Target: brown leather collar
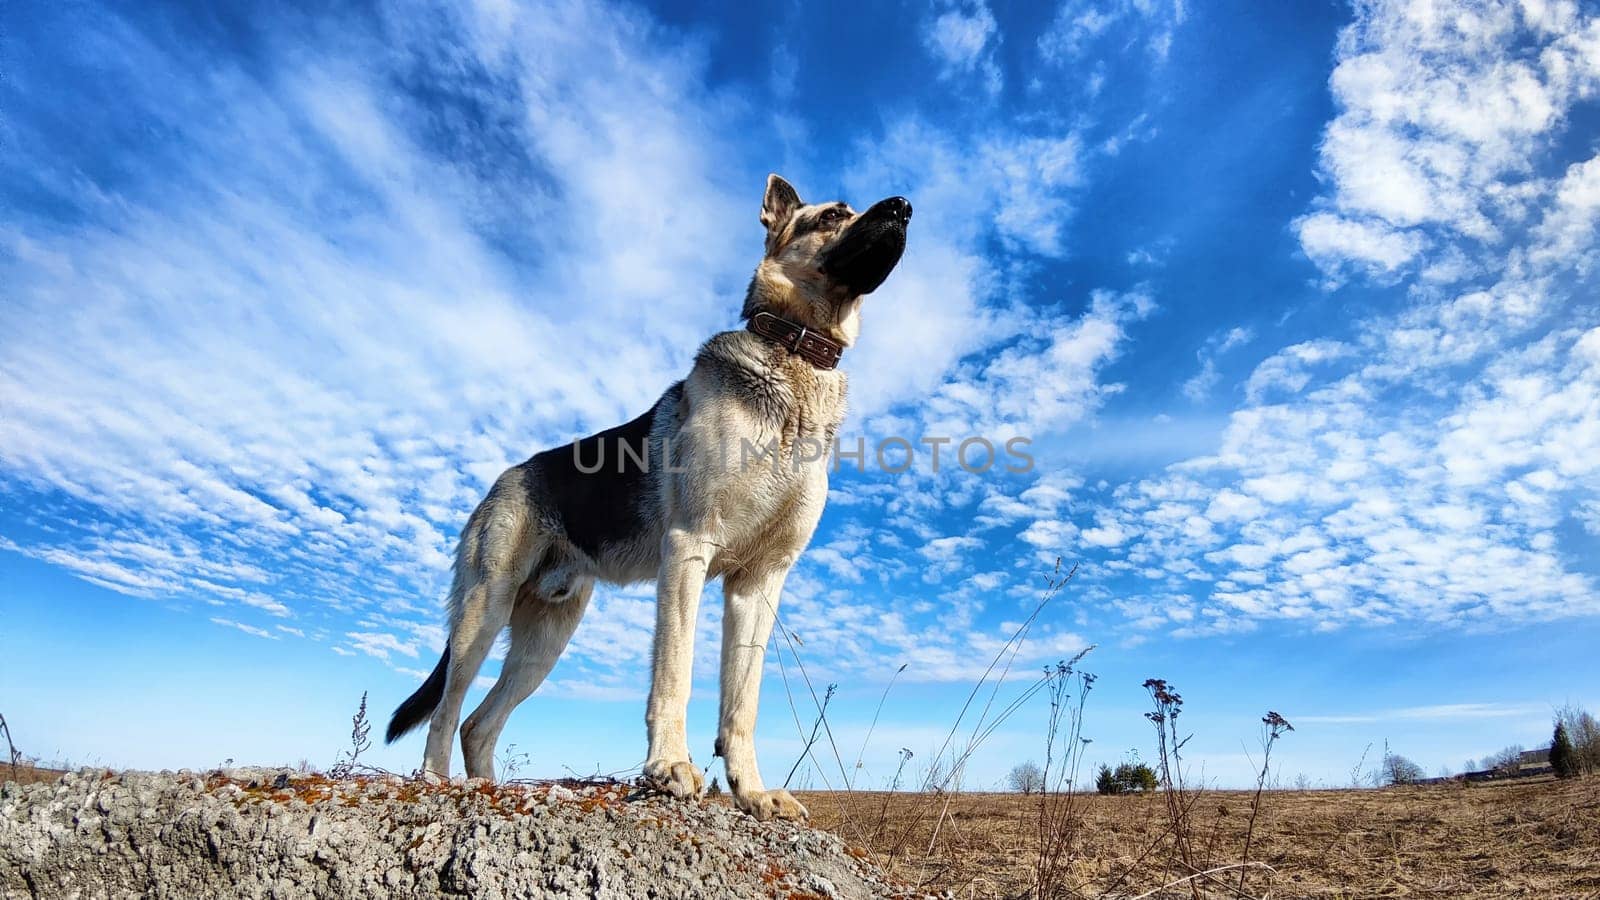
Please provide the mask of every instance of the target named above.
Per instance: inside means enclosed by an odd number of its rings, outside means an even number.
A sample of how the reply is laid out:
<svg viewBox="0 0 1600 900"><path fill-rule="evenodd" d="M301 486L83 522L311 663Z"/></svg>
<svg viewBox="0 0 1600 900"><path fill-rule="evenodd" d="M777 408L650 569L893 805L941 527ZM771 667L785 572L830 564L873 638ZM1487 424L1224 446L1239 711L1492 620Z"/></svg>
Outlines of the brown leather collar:
<svg viewBox="0 0 1600 900"><path fill-rule="evenodd" d="M747 329L751 332L776 343L806 360L818 369L831 370L836 368L844 350L842 345L817 332L768 312L758 312L747 322Z"/></svg>

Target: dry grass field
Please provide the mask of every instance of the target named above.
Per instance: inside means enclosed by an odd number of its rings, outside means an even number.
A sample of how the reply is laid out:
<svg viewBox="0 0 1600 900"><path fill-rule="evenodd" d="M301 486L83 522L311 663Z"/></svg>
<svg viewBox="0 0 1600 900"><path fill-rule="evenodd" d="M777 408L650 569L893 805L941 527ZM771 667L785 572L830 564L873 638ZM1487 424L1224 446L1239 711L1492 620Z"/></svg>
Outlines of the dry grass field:
<svg viewBox="0 0 1600 900"><path fill-rule="evenodd" d="M66 772L65 770L40 767L23 764L13 766L0 765L0 783L10 781L25 785L29 784L53 782Z"/></svg>
<svg viewBox="0 0 1600 900"><path fill-rule="evenodd" d="M1202 883L1201 897L1600 897L1600 777L1561 782L1552 779L1361 790L1269 791L1264 794L1249 857L1273 868L1250 870L1243 894L1237 892L1239 872L1234 869ZM958 897L1017 897L1030 890L1037 853L1038 799L1006 794L959 794L946 800L937 794L811 793L803 795L815 826L834 831L905 881L950 890ZM1076 798L1077 835L1065 854L1063 896L1133 898L1179 878L1163 800L1157 795L1085 796ZM1203 868L1240 862L1253 792L1205 792L1193 808L1190 841ZM1196 897L1187 884L1149 896Z"/></svg>

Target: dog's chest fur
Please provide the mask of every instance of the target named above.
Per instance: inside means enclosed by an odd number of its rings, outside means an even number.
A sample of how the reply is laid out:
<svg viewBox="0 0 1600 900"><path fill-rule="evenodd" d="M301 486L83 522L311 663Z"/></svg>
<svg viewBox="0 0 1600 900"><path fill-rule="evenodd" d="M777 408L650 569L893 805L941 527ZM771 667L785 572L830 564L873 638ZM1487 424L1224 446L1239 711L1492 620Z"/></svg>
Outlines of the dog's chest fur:
<svg viewBox="0 0 1600 900"><path fill-rule="evenodd" d="M776 438L787 456L800 441L818 441L829 450L846 410L847 378L839 370L820 370L783 348L746 332L729 332L715 336L703 346L696 360L696 372L703 372L722 398L742 406L760 427L763 440Z"/></svg>
<svg viewBox="0 0 1600 900"><path fill-rule="evenodd" d="M685 429L688 445L707 439L719 443L717 451L701 445L699 452L721 452L724 461L707 483L684 485L691 493L724 498L713 513L715 528L735 556L751 559L773 555L798 554L808 540L825 504L832 443L845 413L846 375L836 370L819 370L778 346L746 332L728 332L712 338L701 350L686 385L685 400L703 408L689 413L688 421L710 427Z"/></svg>

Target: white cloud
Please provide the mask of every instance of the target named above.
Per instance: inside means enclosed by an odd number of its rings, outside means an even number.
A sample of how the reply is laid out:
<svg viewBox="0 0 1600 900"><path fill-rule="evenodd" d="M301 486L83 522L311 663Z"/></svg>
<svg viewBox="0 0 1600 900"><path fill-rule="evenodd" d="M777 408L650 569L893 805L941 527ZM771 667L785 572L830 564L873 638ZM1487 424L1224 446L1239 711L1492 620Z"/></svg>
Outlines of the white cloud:
<svg viewBox="0 0 1600 900"><path fill-rule="evenodd" d="M1595 269L1596 251L1594 236L1600 225L1600 156L1571 166L1556 187L1553 207L1546 212L1537 229L1537 243L1529 258L1532 263L1547 265L1568 264L1582 276Z"/></svg>
<svg viewBox="0 0 1600 900"><path fill-rule="evenodd" d="M1288 347L1260 363L1252 373L1246 384L1246 394L1251 401L1258 401L1271 390L1297 394L1310 383L1314 369L1320 364L1347 357L1353 352L1351 348L1337 341L1324 340L1306 342Z"/></svg>
<svg viewBox="0 0 1600 900"><path fill-rule="evenodd" d="M923 38L925 47L942 64L941 78L951 78L959 74L979 74L986 89L991 93L997 93L1002 86L1003 77L993 52L1001 39L997 23L985 0L951 0L937 8L938 14L924 26Z"/></svg>
<svg viewBox="0 0 1600 900"><path fill-rule="evenodd" d="M1253 329L1237 326L1221 334L1209 337L1196 355L1201 362L1201 369L1181 386L1182 394L1194 403L1202 402L1208 398L1221 377L1217 367L1217 360L1233 348L1249 343L1254 337Z"/></svg>
<svg viewBox="0 0 1600 900"><path fill-rule="evenodd" d="M1106 548L1119 546L1131 537L1121 524L1108 519L1093 527L1085 529L1081 532L1080 539L1083 543L1092 546Z"/></svg>
<svg viewBox="0 0 1600 900"><path fill-rule="evenodd" d="M1016 436L1040 441L1091 417L1106 398L1119 392L1122 386L1100 381L1104 368L1121 354L1127 339L1127 326L1148 316L1155 306L1147 295L1139 293L1121 295L1103 291L1094 293L1087 310L1074 319L1043 313L1032 314L1020 339L981 362L970 362L958 368L936 396L924 403L920 414L926 434L957 436L982 435L998 446Z"/></svg>
<svg viewBox="0 0 1600 900"><path fill-rule="evenodd" d="M1368 275L1393 273L1416 257L1423 250L1423 240L1417 233L1392 228L1382 222L1354 220L1330 213L1323 212L1306 216L1296 221L1295 227L1306 255L1325 270L1336 271L1348 264L1362 266Z"/></svg>
<svg viewBox="0 0 1600 900"><path fill-rule="evenodd" d="M1307 254L1335 280L1350 267L1368 274L1397 272L1427 249L1500 243L1537 211L1546 192L1532 165L1575 101L1593 94L1600 81L1595 18L1570 4L1535 5L1495 2L1464 7L1436 2L1377 2L1362 7L1355 23L1340 34L1338 63L1329 82L1340 114L1328 125L1321 148L1321 172L1333 188L1320 209L1295 223Z"/></svg>
<svg viewBox="0 0 1600 900"><path fill-rule="evenodd" d="M928 563L923 580L932 583L940 582L944 577L961 569L965 564L965 558L967 554L982 547L983 541L970 536L947 536L934 539L926 543L918 552Z"/></svg>
<svg viewBox="0 0 1600 900"><path fill-rule="evenodd" d="M1246 327L1236 326L1225 332L1217 342L1217 352L1224 353L1236 347L1247 344L1255 338L1254 330Z"/></svg>
<svg viewBox="0 0 1600 900"><path fill-rule="evenodd" d="M917 116L890 123L884 136L860 147L863 154L846 179L847 192L869 200L895 192L914 198L916 213L907 250L893 277L864 302L862 336L852 353L851 408L856 416L867 419L901 402L932 395L965 358L1007 345L1036 323L1032 313L1004 302L1008 276L993 263L989 243L997 238L1012 252L1053 257L1067 253L1063 235L1084 177L1081 142L1076 134L1034 135L1003 127L959 138Z"/></svg>
<svg viewBox="0 0 1600 900"><path fill-rule="evenodd" d="M211 616L210 621L218 625L235 629L250 635L276 641L279 637L264 629L224 618Z"/></svg>
<svg viewBox="0 0 1600 900"><path fill-rule="evenodd" d="M1061 64L1083 59L1103 40L1128 41L1130 33L1137 35L1147 56L1159 64L1167 59L1176 30L1187 18L1185 0L1111 0L1104 2L1089 0L1063 0L1057 8L1052 24L1039 38L1037 44L1041 58L1048 63Z"/></svg>
<svg viewBox="0 0 1600 900"><path fill-rule="evenodd" d="M416 641L404 641L392 634L383 632L351 632L346 635L353 648L376 658L388 661L391 653L398 653L414 659L420 657Z"/></svg>

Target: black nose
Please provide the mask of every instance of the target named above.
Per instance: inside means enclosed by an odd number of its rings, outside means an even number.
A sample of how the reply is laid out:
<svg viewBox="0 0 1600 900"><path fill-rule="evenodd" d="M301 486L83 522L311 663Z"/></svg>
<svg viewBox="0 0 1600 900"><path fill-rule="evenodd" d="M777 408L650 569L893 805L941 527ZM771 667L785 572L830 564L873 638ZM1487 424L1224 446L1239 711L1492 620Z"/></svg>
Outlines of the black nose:
<svg viewBox="0 0 1600 900"><path fill-rule="evenodd" d="M883 201L889 214L903 225L908 224L912 215L912 205L906 198L896 196Z"/></svg>

